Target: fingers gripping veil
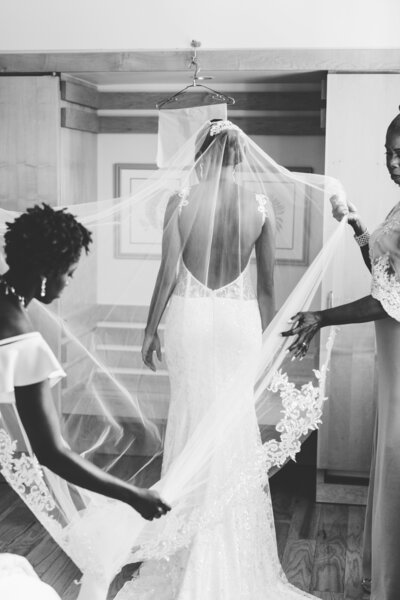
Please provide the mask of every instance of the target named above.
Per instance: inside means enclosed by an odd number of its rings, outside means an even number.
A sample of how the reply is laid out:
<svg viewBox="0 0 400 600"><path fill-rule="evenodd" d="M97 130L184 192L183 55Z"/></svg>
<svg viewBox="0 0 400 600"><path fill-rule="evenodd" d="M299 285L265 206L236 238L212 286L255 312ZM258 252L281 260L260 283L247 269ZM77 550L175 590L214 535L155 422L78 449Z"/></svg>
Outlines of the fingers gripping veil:
<svg viewBox="0 0 400 600"><path fill-rule="evenodd" d="M67 376L53 391L66 444L100 467L134 484L157 489L173 510L160 520L148 523L130 508L68 484L35 462L12 405L1 407L0 458L4 475L83 572L108 582L125 563L168 556L188 544L199 528L211 527L236 493L244 493L252 485L262 486L268 476L298 452L302 439L320 423L331 338L327 348L314 341L306 360L292 362L285 349L291 344L279 335L295 312L321 306L320 284L344 229L341 225L324 245L322 239L324 205L332 195L343 195L340 183L328 177L291 172L279 165L235 125L227 121L206 122L164 168L153 172L126 196L99 203L66 207L93 233L93 248L88 257L83 257L68 292L49 309L35 301L29 310L31 319L60 359ZM29 462L30 483L16 484L22 460ZM16 214L0 211L1 234Z"/></svg>

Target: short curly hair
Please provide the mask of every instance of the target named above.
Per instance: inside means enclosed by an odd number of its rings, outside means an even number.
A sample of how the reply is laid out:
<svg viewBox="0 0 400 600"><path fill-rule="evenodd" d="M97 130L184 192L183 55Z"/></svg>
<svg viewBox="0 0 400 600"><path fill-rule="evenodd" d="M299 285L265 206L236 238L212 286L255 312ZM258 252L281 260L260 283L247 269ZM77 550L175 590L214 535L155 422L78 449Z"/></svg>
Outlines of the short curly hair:
<svg viewBox="0 0 400 600"><path fill-rule="evenodd" d="M64 209L55 209L44 203L28 209L11 223L6 223L7 229L4 237L5 241L5 254L9 268L40 270L43 274L60 273L66 272L72 264L78 261L83 248L88 254L89 246L92 241L92 234L71 214Z"/></svg>
<svg viewBox="0 0 400 600"><path fill-rule="evenodd" d="M388 127L386 136L394 135L398 135L400 132L400 114L398 114L391 122Z"/></svg>

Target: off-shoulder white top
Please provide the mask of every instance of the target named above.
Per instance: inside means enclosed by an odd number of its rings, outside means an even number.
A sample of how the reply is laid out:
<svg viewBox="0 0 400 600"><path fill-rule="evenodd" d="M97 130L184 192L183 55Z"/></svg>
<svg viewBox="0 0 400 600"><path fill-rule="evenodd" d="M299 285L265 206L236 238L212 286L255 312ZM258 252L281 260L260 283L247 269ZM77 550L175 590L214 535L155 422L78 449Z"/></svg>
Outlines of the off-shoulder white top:
<svg viewBox="0 0 400 600"><path fill-rule="evenodd" d="M0 340L0 403L10 402L10 396L14 396L14 387L24 386L40 382L48 379L51 386L55 385L61 378L65 376L65 373L51 349L39 332L32 332Z"/></svg>

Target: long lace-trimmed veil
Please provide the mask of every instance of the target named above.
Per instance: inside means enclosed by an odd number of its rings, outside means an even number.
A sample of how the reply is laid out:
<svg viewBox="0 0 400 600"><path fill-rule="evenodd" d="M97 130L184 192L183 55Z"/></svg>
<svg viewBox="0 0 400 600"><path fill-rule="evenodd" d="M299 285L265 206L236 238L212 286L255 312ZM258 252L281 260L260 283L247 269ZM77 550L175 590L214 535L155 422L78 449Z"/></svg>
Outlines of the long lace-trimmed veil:
<svg viewBox="0 0 400 600"><path fill-rule="evenodd" d="M266 477L298 452L302 439L319 424L325 395L324 385L332 340L320 352L316 342L305 361L291 361L286 351L289 342L279 335L296 311L321 306L320 285L344 230L340 224L326 244L322 245L323 207L331 196L344 194L338 181L319 175L290 172L272 159L238 127L206 123L186 141L166 165L143 180L132 180L128 196L90 204L67 207L94 235L94 245L89 257L83 257L72 284L62 299L49 309L34 301L28 312L64 366L67 376L54 392L65 441L76 451L108 471L138 485L154 486L174 508L165 518L149 523L128 507L68 484L45 469L43 479L34 461L29 462L29 481L18 491L60 545L92 582L80 597L97 598L94 588L105 586L125 563L167 555L188 544L198 527L206 527L215 517L215 509L203 510L200 503L210 462L248 406L239 393L240 383L234 376L218 397L211 398L206 415L199 420L184 449L161 476L161 461L169 401L169 376L163 361L154 374L143 366L140 351L149 306L163 251L166 259L158 279L158 292L153 298L153 310L163 309L174 275L186 268L198 287L197 299L213 303L221 297L246 300L247 289L257 289L257 258L250 243L265 225L276 238L275 291L277 312L262 336L262 349L256 371L255 402L262 439ZM13 450L0 445L0 461L16 472L21 453L30 454L12 411L1 410L0 428ZM216 320L204 324L214 332L215 344L225 343ZM0 210L0 233L16 214ZM222 511L230 493L218 498L218 509ZM182 311L190 300L181 289ZM157 328L163 347L164 319ZM33 500L32 489L35 485L39 490ZM227 486L235 487L235 481L227 481Z"/></svg>

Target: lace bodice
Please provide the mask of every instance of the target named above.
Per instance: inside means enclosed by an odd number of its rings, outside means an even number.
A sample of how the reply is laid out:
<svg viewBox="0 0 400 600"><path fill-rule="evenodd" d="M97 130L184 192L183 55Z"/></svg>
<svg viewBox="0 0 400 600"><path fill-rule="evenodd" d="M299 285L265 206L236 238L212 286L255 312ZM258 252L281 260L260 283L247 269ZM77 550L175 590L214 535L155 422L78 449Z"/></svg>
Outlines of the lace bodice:
<svg viewBox="0 0 400 600"><path fill-rule="evenodd" d="M191 273L182 260L180 265L177 283L173 293L178 296L186 297L207 298L225 298L241 300L252 300L257 299L251 278L250 271L250 260L242 272L236 279L222 287L213 290L202 283Z"/></svg>
<svg viewBox="0 0 400 600"><path fill-rule="evenodd" d="M375 298L380 301L387 314L400 322L400 202L390 212L383 223L371 234L369 245L370 256L372 268L372 274L371 295Z"/></svg>

